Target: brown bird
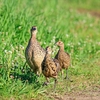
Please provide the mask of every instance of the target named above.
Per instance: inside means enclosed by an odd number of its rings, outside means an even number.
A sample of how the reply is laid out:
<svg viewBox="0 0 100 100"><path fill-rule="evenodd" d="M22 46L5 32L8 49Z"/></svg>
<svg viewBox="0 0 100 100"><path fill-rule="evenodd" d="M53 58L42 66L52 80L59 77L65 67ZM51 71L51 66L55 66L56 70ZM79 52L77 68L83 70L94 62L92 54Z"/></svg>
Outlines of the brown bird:
<svg viewBox="0 0 100 100"><path fill-rule="evenodd" d="M66 69L66 75L65 79L69 79L71 81L68 77L68 68L70 65L70 61L71 61L70 59L70 55L64 51L64 43L62 41L58 41L56 44L59 48L59 50L55 57L59 62L60 65L62 69Z"/></svg>
<svg viewBox="0 0 100 100"><path fill-rule="evenodd" d="M35 26L33 26L30 31L31 31L31 36L25 51L25 54L26 60L28 64L33 70L35 74L40 75L42 72L42 65L41 65L44 59L46 53L44 49L41 47L36 38L37 31L37 27Z"/></svg>
<svg viewBox="0 0 100 100"><path fill-rule="evenodd" d="M46 53L42 66L42 70L44 71L42 71L47 81L47 82L44 83L46 86L49 82L49 78L51 77L55 79L54 88L55 89L57 81L57 75L61 68L59 63L57 59L52 59L51 56L52 51L50 47L48 46L46 49Z"/></svg>

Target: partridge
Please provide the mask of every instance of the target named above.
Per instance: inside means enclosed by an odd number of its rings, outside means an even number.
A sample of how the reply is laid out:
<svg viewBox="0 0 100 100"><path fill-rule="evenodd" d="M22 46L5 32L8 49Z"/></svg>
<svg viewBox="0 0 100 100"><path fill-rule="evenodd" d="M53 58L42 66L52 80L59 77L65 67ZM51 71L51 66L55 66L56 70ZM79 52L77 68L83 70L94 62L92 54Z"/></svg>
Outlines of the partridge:
<svg viewBox="0 0 100 100"><path fill-rule="evenodd" d="M49 81L50 76L51 77L55 79L54 88L55 89L57 81L57 77L58 73L60 70L60 65L57 59L53 59L51 58L51 54L52 52L50 47L48 46L46 49L46 53L42 66L43 73L46 78L47 82L45 83L46 85Z"/></svg>
<svg viewBox="0 0 100 100"><path fill-rule="evenodd" d="M34 73L38 75L40 75L42 72L42 66L41 65L44 59L46 52L45 51L40 45L36 38L37 32L37 27L35 26L33 26L30 31L31 32L31 36L29 40L28 44L26 48L25 53L26 60L28 64L33 70Z"/></svg>
<svg viewBox="0 0 100 100"><path fill-rule="evenodd" d="M64 43L62 41L58 41L56 44L59 48L58 52L55 57L55 59L57 59L58 60L60 65L62 69L66 69L66 75L65 79L69 79L71 81L68 77L68 67L70 66L71 58L70 60L70 55L66 52L64 50Z"/></svg>

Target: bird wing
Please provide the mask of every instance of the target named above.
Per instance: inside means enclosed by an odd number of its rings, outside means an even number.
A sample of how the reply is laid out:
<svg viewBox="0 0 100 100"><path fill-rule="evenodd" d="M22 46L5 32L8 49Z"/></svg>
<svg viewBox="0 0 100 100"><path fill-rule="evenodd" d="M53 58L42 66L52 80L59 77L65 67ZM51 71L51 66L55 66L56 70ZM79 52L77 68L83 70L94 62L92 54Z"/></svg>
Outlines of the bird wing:
<svg viewBox="0 0 100 100"><path fill-rule="evenodd" d="M67 55L68 56L70 57L69 53L65 52Z"/></svg>
<svg viewBox="0 0 100 100"><path fill-rule="evenodd" d="M45 54L46 54L46 50L39 45L41 44L37 41L38 48Z"/></svg>
<svg viewBox="0 0 100 100"><path fill-rule="evenodd" d="M61 56L61 57L63 60L63 61L67 62L66 61L70 59L70 55L67 53L63 52Z"/></svg>
<svg viewBox="0 0 100 100"><path fill-rule="evenodd" d="M57 67L59 67L59 61L57 59L53 59L53 60Z"/></svg>
<svg viewBox="0 0 100 100"><path fill-rule="evenodd" d="M61 67L58 60L57 59L53 59L54 62L57 68L57 74L61 69Z"/></svg>

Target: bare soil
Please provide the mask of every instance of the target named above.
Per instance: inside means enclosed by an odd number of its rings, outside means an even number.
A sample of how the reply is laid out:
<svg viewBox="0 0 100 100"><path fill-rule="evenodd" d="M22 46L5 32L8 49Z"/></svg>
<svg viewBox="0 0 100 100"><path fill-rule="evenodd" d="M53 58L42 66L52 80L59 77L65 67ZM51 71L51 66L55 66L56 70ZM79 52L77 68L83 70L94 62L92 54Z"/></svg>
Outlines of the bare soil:
<svg viewBox="0 0 100 100"><path fill-rule="evenodd" d="M52 93L54 94L51 94L50 98L54 99L55 100L100 100L100 91L81 91L77 92L65 93L64 95L58 96L59 95Z"/></svg>
<svg viewBox="0 0 100 100"><path fill-rule="evenodd" d="M88 13L95 17L100 18L100 9L99 11L93 10L82 9L78 9L79 12L82 13Z"/></svg>
<svg viewBox="0 0 100 100"><path fill-rule="evenodd" d="M64 100L100 100L100 91L92 91L84 92L86 91L82 92L83 91L74 93L68 94L67 94L61 99Z"/></svg>

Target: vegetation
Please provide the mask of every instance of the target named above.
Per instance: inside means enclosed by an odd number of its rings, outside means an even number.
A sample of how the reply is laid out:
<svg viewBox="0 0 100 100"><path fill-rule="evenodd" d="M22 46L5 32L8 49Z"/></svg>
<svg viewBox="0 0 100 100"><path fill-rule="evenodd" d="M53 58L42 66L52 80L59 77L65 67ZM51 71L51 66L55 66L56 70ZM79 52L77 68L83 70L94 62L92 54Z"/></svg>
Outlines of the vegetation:
<svg viewBox="0 0 100 100"><path fill-rule="evenodd" d="M71 67L69 69L69 74L73 82L71 83L65 80L62 80L59 73L58 83L56 92L60 95L61 94L68 92L83 90L92 88L96 90L99 89L96 87L100 86L100 19L95 17L94 17L88 13L81 13L76 10L79 9L91 10L96 10L100 11L99 9L100 5L100 1L98 0L65 0L41 0L5 0L0 0L0 56L0 100L22 100L41 99L45 100L50 99L48 94L47 96L47 93L52 93L53 86L52 79L50 85L46 87L41 86L45 80L43 75L42 75L38 78L31 70L28 65L25 65L25 60L24 51L30 37L30 28L34 25L38 27L38 31L37 38L38 40L41 44L43 48L44 48L49 45L52 47L53 51L52 57L53 55L53 58L59 48L54 45L59 39L63 41L65 45L65 50L71 55L72 63ZM37 81L37 77L39 81L38 83Z"/></svg>

